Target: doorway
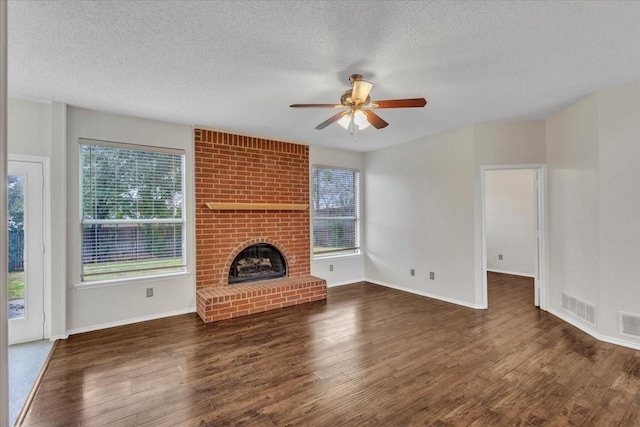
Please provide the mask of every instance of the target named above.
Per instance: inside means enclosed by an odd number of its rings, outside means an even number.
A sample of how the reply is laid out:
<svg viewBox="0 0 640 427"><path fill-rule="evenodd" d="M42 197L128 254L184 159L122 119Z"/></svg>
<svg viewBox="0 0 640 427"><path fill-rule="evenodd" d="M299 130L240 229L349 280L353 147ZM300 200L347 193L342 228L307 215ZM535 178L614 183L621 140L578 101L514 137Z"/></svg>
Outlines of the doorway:
<svg viewBox="0 0 640 427"><path fill-rule="evenodd" d="M44 177L43 164L39 162L9 160L8 165L7 187L8 205L8 336L9 345L39 340L44 338L44 204Z"/></svg>
<svg viewBox="0 0 640 427"><path fill-rule="evenodd" d="M504 166L483 166L481 171L482 201L482 288L483 308L489 308L487 271L524 276L534 278L533 297L534 305L546 310L547 304L546 275L546 213L545 205L546 195L545 174L546 170L544 165L508 165ZM495 209L498 204L501 209ZM502 199L502 203L496 202Z"/></svg>

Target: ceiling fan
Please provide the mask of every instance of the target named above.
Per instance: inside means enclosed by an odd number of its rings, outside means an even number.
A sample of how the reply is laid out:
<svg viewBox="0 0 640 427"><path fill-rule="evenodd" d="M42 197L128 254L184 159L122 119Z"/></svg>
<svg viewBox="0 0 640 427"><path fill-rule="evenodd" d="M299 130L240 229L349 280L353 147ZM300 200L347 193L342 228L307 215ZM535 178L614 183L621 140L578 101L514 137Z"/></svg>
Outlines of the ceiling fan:
<svg viewBox="0 0 640 427"><path fill-rule="evenodd" d="M371 110L373 109L390 108L405 108L424 107L427 102L424 98L401 99L387 100L371 101L369 94L373 85L372 83L361 79L363 75L357 74L352 74L349 79L352 84L352 88L345 91L340 98L340 104L293 104L289 107L296 108L347 108L314 127L319 130L323 129L332 123L337 122L343 127L350 130L352 132L363 129L371 125L377 129L381 129L389 125L388 123Z"/></svg>

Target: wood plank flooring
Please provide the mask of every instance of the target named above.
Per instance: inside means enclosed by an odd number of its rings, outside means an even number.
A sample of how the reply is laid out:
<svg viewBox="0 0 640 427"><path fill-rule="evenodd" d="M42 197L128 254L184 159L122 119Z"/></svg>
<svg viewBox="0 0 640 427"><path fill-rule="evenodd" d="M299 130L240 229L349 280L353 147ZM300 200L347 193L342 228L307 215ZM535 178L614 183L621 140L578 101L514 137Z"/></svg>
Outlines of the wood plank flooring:
<svg viewBox="0 0 640 427"><path fill-rule="evenodd" d="M59 343L23 426L215 426L236 425L259 426L361 426L456 425L493 426L537 425L640 426L640 352L596 341L581 331L533 306L532 280L490 272L489 283L489 311L474 310L370 284L362 283L329 289L328 300L210 324L201 323L196 313L77 335Z"/></svg>

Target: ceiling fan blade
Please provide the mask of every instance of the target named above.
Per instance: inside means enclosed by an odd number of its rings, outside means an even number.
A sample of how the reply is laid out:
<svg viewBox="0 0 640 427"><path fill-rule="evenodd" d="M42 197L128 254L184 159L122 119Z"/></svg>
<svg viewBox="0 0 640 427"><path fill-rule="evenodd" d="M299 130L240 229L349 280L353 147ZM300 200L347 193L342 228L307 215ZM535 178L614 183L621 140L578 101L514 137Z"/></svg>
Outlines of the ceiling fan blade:
<svg viewBox="0 0 640 427"><path fill-rule="evenodd" d="M362 110L366 117L368 122L377 129L380 129L385 127L389 124L372 111L368 110Z"/></svg>
<svg viewBox="0 0 640 427"><path fill-rule="evenodd" d="M303 107L308 108L342 108L345 106L341 104L293 104L289 106L292 108L299 108Z"/></svg>
<svg viewBox="0 0 640 427"><path fill-rule="evenodd" d="M347 114L347 112L345 111L341 111L335 115L315 127L315 129L319 129L317 130L323 129L329 125L341 119L343 115Z"/></svg>
<svg viewBox="0 0 640 427"><path fill-rule="evenodd" d="M423 98L413 98L411 99L382 100L380 101L371 101L368 106L370 108L401 108L424 107L428 102Z"/></svg>
<svg viewBox="0 0 640 427"><path fill-rule="evenodd" d="M353 83L353 87L351 97L355 104L363 104L367 99L372 88L373 84L367 81L361 80L355 80ZM355 101L359 99L359 102Z"/></svg>

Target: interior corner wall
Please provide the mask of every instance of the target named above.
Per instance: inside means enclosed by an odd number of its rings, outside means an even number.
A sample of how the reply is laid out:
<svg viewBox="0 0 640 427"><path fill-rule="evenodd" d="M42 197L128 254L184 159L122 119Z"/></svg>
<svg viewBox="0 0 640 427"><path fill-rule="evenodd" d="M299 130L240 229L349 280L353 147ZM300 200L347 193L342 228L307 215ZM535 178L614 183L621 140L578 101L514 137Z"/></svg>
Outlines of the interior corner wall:
<svg viewBox="0 0 640 427"><path fill-rule="evenodd" d="M54 242L66 244L67 238L66 220L67 216L67 192L66 181L67 177L66 122L67 107L65 103L51 102L51 126L50 130L51 140L50 175L50 205L51 221L50 234L51 248L50 252L51 272L50 278L51 282L50 306L51 310L51 339L67 337L66 312L66 250L53 250Z"/></svg>
<svg viewBox="0 0 640 427"><path fill-rule="evenodd" d="M328 287L348 284L365 280L364 265L364 258L362 254L350 256L330 257L311 260L311 274L326 280ZM309 146L309 160L310 166L328 166L359 170L361 175L361 189L360 196L361 208L363 205L363 195L366 184L364 166L364 155L363 153L313 146ZM365 229L366 209L361 209L361 229ZM363 253L366 252L366 239L362 232L360 244ZM333 265L333 272L329 267Z"/></svg>
<svg viewBox="0 0 640 427"><path fill-rule="evenodd" d="M368 281L468 306L475 306L474 279L474 178L473 126L451 131L367 153L365 157L365 180L364 210L367 214L365 225L366 248L365 259L365 273ZM429 279L429 272L435 272L434 280ZM415 270L415 277L410 274L411 268Z"/></svg>
<svg viewBox="0 0 640 427"><path fill-rule="evenodd" d="M68 107L67 112L67 217L67 241L57 243L67 249L67 327L70 334L178 314L195 311L195 282L193 273L194 263L194 228L193 139L193 129L188 126L105 113L80 108ZM81 255L79 175L79 142L80 138L180 149L185 150L186 164L185 171L186 189L187 241L186 245L189 275L150 279L129 280L126 284L101 287L80 287ZM148 287L154 287L154 296L148 299L144 290Z"/></svg>
<svg viewBox="0 0 640 427"><path fill-rule="evenodd" d="M506 170L489 170L485 172L485 201L487 270L533 277L535 272L536 248L535 211L535 171L531 169L510 169Z"/></svg>
<svg viewBox="0 0 640 427"><path fill-rule="evenodd" d="M598 106L597 95L592 95L561 111L547 119L548 209L548 255L549 307L557 310L561 310L561 292L566 293L588 303L599 306L600 257L599 220L599 147Z"/></svg>
<svg viewBox="0 0 640 427"><path fill-rule="evenodd" d="M640 279L640 100L640 83L634 83L598 92L599 142L599 180L597 188L599 201L600 286L599 293L600 304L598 315L598 329L605 335L635 342L637 348L640 347L640 339L621 335L619 329L619 312L625 312L640 317L640 292L638 292Z"/></svg>

